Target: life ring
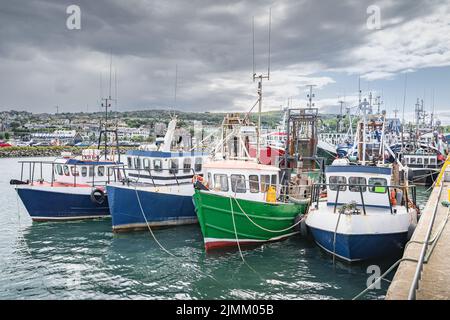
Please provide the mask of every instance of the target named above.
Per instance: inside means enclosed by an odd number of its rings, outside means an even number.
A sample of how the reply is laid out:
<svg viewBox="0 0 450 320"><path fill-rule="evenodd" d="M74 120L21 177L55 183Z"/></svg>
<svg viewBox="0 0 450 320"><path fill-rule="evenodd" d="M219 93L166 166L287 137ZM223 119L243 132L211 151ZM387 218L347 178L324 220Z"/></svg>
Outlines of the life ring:
<svg viewBox="0 0 450 320"><path fill-rule="evenodd" d="M97 188L93 190L92 191L90 195L91 201L98 204L103 204L105 200L105 192L102 190L98 188Z"/></svg>

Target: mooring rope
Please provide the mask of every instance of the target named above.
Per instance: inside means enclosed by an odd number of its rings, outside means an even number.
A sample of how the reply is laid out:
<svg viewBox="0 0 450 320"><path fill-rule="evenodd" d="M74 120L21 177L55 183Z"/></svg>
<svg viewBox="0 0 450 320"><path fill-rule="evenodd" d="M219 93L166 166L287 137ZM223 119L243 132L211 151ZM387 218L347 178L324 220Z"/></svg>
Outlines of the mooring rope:
<svg viewBox="0 0 450 320"><path fill-rule="evenodd" d="M252 220L242 208L239 203L236 197L236 195L233 197L230 195L230 201L231 203L231 199L234 198L235 201L241 211L251 223L262 230L273 233L279 233L287 231L295 227L301 223L302 223L306 216L305 214L304 217L297 222L292 225L291 226L284 229L278 230L272 230L264 227L258 224Z"/></svg>
<svg viewBox="0 0 450 320"><path fill-rule="evenodd" d="M134 188L141 212L146 222L147 227L151 234L154 240L163 251L172 257L179 259L185 259L185 257L175 255L168 250L159 242L154 234L146 217L145 214L137 189L137 185L135 184ZM188 264L186 265L188 266L202 274L207 277L208 277L224 288L228 288L225 286L214 277L204 272L198 268L192 265L195 262L188 259L187 260ZM186 264L182 264L183 267Z"/></svg>
<svg viewBox="0 0 450 320"><path fill-rule="evenodd" d="M256 274L262 279L264 278L252 267L248 264L244 257L241 249L239 240L236 227L234 215L234 211L232 201L230 196L229 198L230 204L230 208L232 215L232 219L235 236L236 241L240 255L240 256L242 260L248 267L251 270Z"/></svg>
<svg viewBox="0 0 450 320"><path fill-rule="evenodd" d="M407 258L402 258L397 261L384 273L379 277L371 285L355 296L352 300L356 300L363 295L381 280L388 280L383 278L388 274L399 264L404 261L416 262L417 264L418 260L417 259ZM427 263L434 249L436 241L439 239L449 219L450 215L450 207L448 208L446 218L439 229L436 233L432 240L428 241L428 245L432 245L430 250L427 254L423 263ZM413 240L415 241L409 241L405 246L405 251L409 245L414 243L419 244L425 244L425 241L419 241Z"/></svg>

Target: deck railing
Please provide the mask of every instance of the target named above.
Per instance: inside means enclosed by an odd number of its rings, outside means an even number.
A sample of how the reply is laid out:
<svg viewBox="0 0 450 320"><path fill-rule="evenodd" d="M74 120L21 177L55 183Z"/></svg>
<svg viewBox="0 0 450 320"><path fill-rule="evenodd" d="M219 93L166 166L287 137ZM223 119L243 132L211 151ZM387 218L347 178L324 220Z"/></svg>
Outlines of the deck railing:
<svg viewBox="0 0 450 320"><path fill-rule="evenodd" d="M151 185L154 187L161 185L171 185L169 184L158 184L154 182L159 178L172 178L176 182L171 184L180 185L180 180L192 179L193 175L202 175L201 173L197 173L194 168L189 168L189 170L184 168L168 168L162 169L146 168L140 169L120 167L121 168L115 168L116 171L120 171L122 177L121 181L123 184L138 183L142 181L143 179L147 180L151 180ZM168 172L168 175L161 175L161 173L165 173ZM181 170L181 174L179 173Z"/></svg>
<svg viewBox="0 0 450 320"><path fill-rule="evenodd" d="M85 182L87 182L93 187L121 181L121 176L116 174L116 169L124 167L123 164L110 165L108 164L97 164L88 162L81 164L72 164L58 163L51 161L28 160L18 161L21 165L21 172L20 181L24 182L24 170L28 163L28 177L27 181L32 185L37 182L44 182L44 166L51 167L51 176L50 183L52 187L56 181L55 171L56 165L66 166L74 170L70 169L70 174L68 175L64 173L62 176L67 177L73 177L73 182L69 183L75 187L77 186L77 178L80 179L80 172L79 170L81 167L92 168L87 170L86 176L93 179L85 179ZM101 179L95 173L97 167L104 167L105 169L103 176ZM38 167L39 173L36 179L36 167ZM89 173L92 172L92 177Z"/></svg>
<svg viewBox="0 0 450 320"><path fill-rule="evenodd" d="M384 185L354 184L328 183L317 183L313 184L312 199L311 203L316 203L316 207L318 207L321 193L326 188L331 186L337 188L336 192L336 196L334 202L334 212L336 212L339 201L339 197L341 189L341 187L354 187L358 188L358 192L360 196L361 204L364 214L366 214L366 203L364 196L365 191L363 192L364 189L373 188L375 187L386 188L386 194L390 209L391 214L394 213L391 200L390 191L396 189L402 190L406 209L409 213L409 191L411 191L411 195L413 204L416 205L416 186L414 185L403 186L397 185Z"/></svg>

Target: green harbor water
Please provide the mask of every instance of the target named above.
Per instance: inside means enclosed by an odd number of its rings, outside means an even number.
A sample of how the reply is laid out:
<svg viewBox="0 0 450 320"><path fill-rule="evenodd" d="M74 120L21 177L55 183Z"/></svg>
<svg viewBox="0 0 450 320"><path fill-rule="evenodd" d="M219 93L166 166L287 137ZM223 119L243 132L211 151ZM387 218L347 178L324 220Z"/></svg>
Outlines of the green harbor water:
<svg viewBox="0 0 450 320"><path fill-rule="evenodd" d="M370 274L366 273L367 267L374 264L379 265L382 272L400 257L354 265L338 262L334 265L332 259L314 244L311 240L296 236L282 242L268 244L243 252L245 264L237 251L205 254L200 228L196 225L154 230L157 240L175 256L164 253L148 232L121 234L112 234L110 219L79 222L33 223L9 182L13 178L20 178L19 159L0 159L0 299L350 299L366 288L366 282ZM364 299L383 299L389 283L383 282L380 289L371 290ZM419 204L423 207L430 193L426 188L418 188Z"/></svg>

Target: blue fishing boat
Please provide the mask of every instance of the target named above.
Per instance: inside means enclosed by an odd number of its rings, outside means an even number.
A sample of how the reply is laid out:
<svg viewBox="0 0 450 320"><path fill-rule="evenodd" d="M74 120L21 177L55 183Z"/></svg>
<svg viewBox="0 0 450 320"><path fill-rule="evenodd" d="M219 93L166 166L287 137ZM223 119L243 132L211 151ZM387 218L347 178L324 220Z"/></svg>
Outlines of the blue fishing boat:
<svg viewBox="0 0 450 320"><path fill-rule="evenodd" d="M202 175L203 165L208 160L208 155L202 152L188 151L172 151L171 147L177 122L176 118L170 121L163 144L144 146L137 150L128 151L125 156L128 169L120 169L123 178L122 182L107 185L108 200L112 218L112 227L115 232L139 230L150 227L157 227L196 223L197 219L192 200L194 192L192 181L194 175Z"/></svg>
<svg viewBox="0 0 450 320"><path fill-rule="evenodd" d="M99 149L90 150L86 149L81 157L73 157L69 154L65 154L53 161L20 161L22 167L20 180L11 180L9 184L13 185L33 221L57 221L101 218L110 216L105 187L107 183L118 181L117 171L113 170L119 165L117 161L107 160L99 160Z"/></svg>

